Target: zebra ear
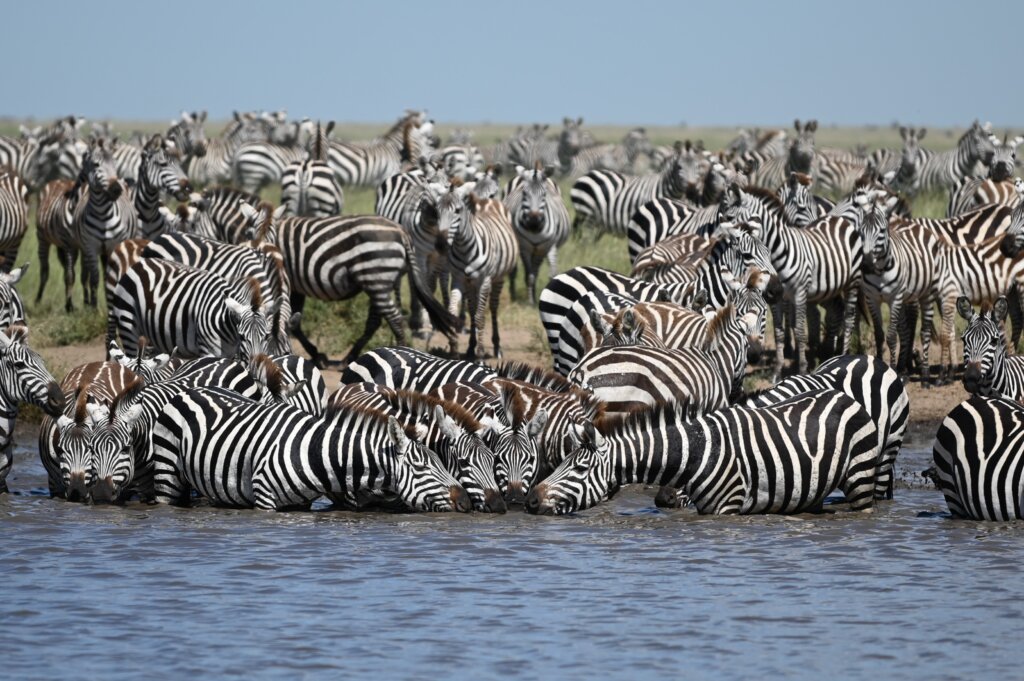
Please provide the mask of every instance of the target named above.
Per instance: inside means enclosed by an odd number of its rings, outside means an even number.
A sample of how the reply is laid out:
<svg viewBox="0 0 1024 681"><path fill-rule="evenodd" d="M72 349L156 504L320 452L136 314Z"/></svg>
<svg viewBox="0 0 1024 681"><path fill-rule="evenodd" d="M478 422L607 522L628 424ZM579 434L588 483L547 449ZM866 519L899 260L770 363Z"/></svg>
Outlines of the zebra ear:
<svg viewBox="0 0 1024 681"><path fill-rule="evenodd" d="M451 440L455 440L458 436L457 424L444 411L443 407L438 403L434 408L434 419L441 430L443 436Z"/></svg>
<svg viewBox="0 0 1024 681"><path fill-rule="evenodd" d="M613 330L611 326L604 318L601 312L595 309L591 309L590 312L591 323L601 336L607 336L612 333Z"/></svg>
<svg viewBox="0 0 1024 681"><path fill-rule="evenodd" d="M700 313L707 304L708 306L709 298L709 292L705 289L701 288L696 291L690 304L690 308Z"/></svg>
<svg viewBox="0 0 1024 681"><path fill-rule="evenodd" d="M994 318L996 322L1001 323L1005 320L1008 310L1008 305L1007 300L1004 296L1000 296L995 302L992 309Z"/></svg>
<svg viewBox="0 0 1024 681"><path fill-rule="evenodd" d="M162 353L155 356L150 360L146 361L151 370L159 370L168 364L171 358L169 354L165 353Z"/></svg>
<svg viewBox="0 0 1024 681"><path fill-rule="evenodd" d="M969 322L971 321L974 316L974 311L970 301L966 296L960 296L957 300L956 305L957 311L962 318Z"/></svg>
<svg viewBox="0 0 1024 681"><path fill-rule="evenodd" d="M17 324L12 324L6 331L6 333L0 333L0 336L8 337L9 341L4 344L9 346L11 343L26 343L29 333L28 328L22 323Z"/></svg>
<svg viewBox="0 0 1024 681"><path fill-rule="evenodd" d="M283 386L280 392L280 398L285 401L303 390L309 382L308 379L303 379Z"/></svg>
<svg viewBox="0 0 1024 681"><path fill-rule="evenodd" d="M130 407L124 412L118 416L119 420L127 426L132 427L137 419L143 414L143 407L141 403L136 403Z"/></svg>
<svg viewBox="0 0 1024 681"><path fill-rule="evenodd" d="M75 421L66 415L62 415L57 419L56 424L57 428L61 431L65 430L75 425Z"/></svg>
<svg viewBox="0 0 1024 681"><path fill-rule="evenodd" d="M225 304L230 313L239 319L249 310L248 306L243 304L232 298L226 298Z"/></svg>
<svg viewBox="0 0 1024 681"><path fill-rule="evenodd" d="M918 130L916 139L919 141L923 139L925 137L927 130L927 129L923 127Z"/></svg>
<svg viewBox="0 0 1024 681"><path fill-rule="evenodd" d="M25 263L22 267L13 269L8 273L0 275L0 280L12 286L19 282L29 267L30 263Z"/></svg>
<svg viewBox="0 0 1024 681"><path fill-rule="evenodd" d="M486 437L491 433L496 434L500 433L503 428L503 424L498 420L491 416L485 416L479 419L481 425L481 429L477 431L477 435L482 438Z"/></svg>
<svg viewBox="0 0 1024 681"><path fill-rule="evenodd" d="M540 434L548 418L547 410L541 407L530 421L527 428L527 432L530 437L537 438Z"/></svg>
<svg viewBox="0 0 1024 681"><path fill-rule="evenodd" d="M400 458L403 456L409 442L404 430L394 416L388 416L388 434L395 446L396 456Z"/></svg>
<svg viewBox="0 0 1024 681"><path fill-rule="evenodd" d="M622 330L630 343L634 345L639 344L645 327L644 321L636 319L635 311L631 308L626 310L623 315L622 322Z"/></svg>
<svg viewBox="0 0 1024 681"><path fill-rule="evenodd" d="M122 366L127 367L130 362L116 340L111 340L111 341L108 347L108 355L109 361L116 362Z"/></svg>
<svg viewBox="0 0 1024 681"><path fill-rule="evenodd" d="M86 403L86 410L92 426L94 427L103 423L109 420L110 414L108 407L94 403Z"/></svg>

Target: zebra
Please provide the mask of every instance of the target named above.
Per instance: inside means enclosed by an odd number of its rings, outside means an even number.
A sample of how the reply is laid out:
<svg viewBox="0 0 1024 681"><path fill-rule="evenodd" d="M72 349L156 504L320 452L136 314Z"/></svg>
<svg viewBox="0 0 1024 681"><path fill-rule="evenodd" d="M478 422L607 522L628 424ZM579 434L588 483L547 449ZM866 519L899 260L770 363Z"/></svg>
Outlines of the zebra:
<svg viewBox="0 0 1024 681"><path fill-rule="evenodd" d="M288 216L327 217L342 214L344 201L342 188L326 160L326 150L329 144L328 138L334 128L334 121L330 121L323 128L318 120L313 138L313 144L307 159L294 162L284 168L281 178L281 202L285 207L284 214Z"/></svg>
<svg viewBox="0 0 1024 681"><path fill-rule="evenodd" d="M422 157L430 157L433 147L433 121L426 118L424 112L409 112L380 139L365 145L361 145L331 141L327 160L342 186L375 186L401 169L403 163L416 162Z"/></svg>
<svg viewBox="0 0 1024 681"><path fill-rule="evenodd" d="M987 521L1006 521L1024 518L1022 503L1024 492L1022 469L1021 425L1024 420L1024 408L1013 400L975 394L949 412L940 425L933 446L933 459L936 473L935 478L938 487L943 494L949 510L953 517Z"/></svg>
<svg viewBox="0 0 1024 681"><path fill-rule="evenodd" d="M453 278L448 311L453 318L459 317L461 303L464 295L471 322L470 336L465 356L472 361L476 356L479 344L482 352L479 336L483 329L488 305L491 311L493 356L501 358L501 349L498 316L498 309L505 278L515 269L519 256L519 246L508 209L497 199L479 199L464 187L454 187L438 201L438 233L446 238L449 245L448 257ZM453 354L457 352L457 340L454 333L449 333L450 350Z"/></svg>
<svg viewBox="0 0 1024 681"><path fill-rule="evenodd" d="M438 150L434 155L446 175L452 179L458 178L464 181L469 181L473 179L478 171L487 165L480 151L476 146L469 144L457 144L453 143Z"/></svg>
<svg viewBox="0 0 1024 681"><path fill-rule="evenodd" d="M897 172L905 156L908 145L917 147L919 143L926 135L927 129L923 127L919 128L900 126L899 133L904 145L903 150L881 148L872 152L868 157L868 164L880 177L892 172Z"/></svg>
<svg viewBox="0 0 1024 681"><path fill-rule="evenodd" d="M712 314L707 325L707 343L705 348L666 349L641 346L616 346L596 348L583 356L568 375L569 380L583 389L591 392L606 403L606 411L623 413L661 404L688 404L699 409L713 409L722 407L739 395L747 361L755 362L760 358L766 308L762 298L760 316L754 308L740 315L732 303Z"/></svg>
<svg viewBox="0 0 1024 681"><path fill-rule="evenodd" d="M430 393L440 398L463 406L490 429L490 433L485 441L495 454L494 477L500 493L508 504L522 504L530 488L536 481L540 467L539 438L549 417L543 406L531 410L523 398L518 382L490 383L486 385L459 382L444 385Z"/></svg>
<svg viewBox="0 0 1024 681"><path fill-rule="evenodd" d="M7 272L0 272L0 331L4 331L13 325L26 326L24 304L18 292L14 287L23 277L28 270L30 263L26 263L20 267L14 268Z"/></svg>
<svg viewBox="0 0 1024 681"><path fill-rule="evenodd" d="M492 153L492 161L498 162L506 160L516 165L521 165L525 167L532 167L538 162L545 166L560 166L559 153L559 141L546 136L549 125L534 124L530 129L525 130L521 129L508 141L503 158L496 153Z"/></svg>
<svg viewBox="0 0 1024 681"><path fill-rule="evenodd" d="M1000 397L1018 402L1024 402L1024 356L1008 355L1004 326L1008 305L1006 298L1001 296L990 306L983 305L979 313L975 313L968 297L962 295L957 301L957 311L968 324L962 335L965 371L963 381L965 389L970 393L986 397Z"/></svg>
<svg viewBox="0 0 1024 681"><path fill-rule="evenodd" d="M856 225L838 215L822 218L804 228L793 228L785 223L781 205L773 193L755 188L748 189L755 202L744 202L745 191L732 184L721 207L724 219L741 222L755 216L762 221L761 238L771 252L772 263L781 281L786 297L792 299L796 315L797 357L798 373L807 373L807 304L838 298L845 307L841 354L847 354L857 311L856 303L861 287L862 238ZM775 379L782 373L784 338L782 302L773 303L773 314L776 351Z"/></svg>
<svg viewBox="0 0 1024 681"><path fill-rule="evenodd" d="M201 198L198 202L199 206L209 219L205 224L213 226L214 231L210 233L199 232L199 235L230 243L237 244L250 239L251 221L250 216L240 207L244 204L257 207L260 203L260 198L250 193L227 187L212 187L204 190Z"/></svg>
<svg viewBox="0 0 1024 681"><path fill-rule="evenodd" d="M274 317L272 321L272 335L269 351L274 354L282 354L290 351L288 328L291 316L290 285L282 266L271 254L247 244L233 245L185 233L169 233L149 242L139 254L138 258L160 258L219 275L228 281L252 278L259 283L261 298L265 301L273 301ZM121 277L118 276L110 287L111 292ZM121 274L128 269L123 267Z"/></svg>
<svg viewBox="0 0 1024 681"><path fill-rule="evenodd" d="M138 182L135 188L133 204L138 217L140 235L144 238L149 239L168 230L167 222L159 209L161 205L161 192L171 194L179 201L186 201L190 191L189 182L179 162L179 155L175 150L167 151L160 136L153 136L142 150L138 172Z"/></svg>
<svg viewBox="0 0 1024 681"><path fill-rule="evenodd" d="M300 164L306 160L307 153L304 149L265 141L248 141L239 145L232 158L232 182L242 190L257 195L267 186L274 183L283 184L282 178L286 169L293 164Z"/></svg>
<svg viewBox="0 0 1024 681"><path fill-rule="evenodd" d="M42 360L26 343L28 330L24 325L10 325L0 333L0 494L8 491L7 478L13 465L14 431L20 404L32 404L42 409L47 418L59 418L65 409L65 396L46 368Z"/></svg>
<svg viewBox="0 0 1024 681"><path fill-rule="evenodd" d="M139 335L145 335L156 348L166 352L176 349L182 356L240 356L244 362L256 354L267 352L272 330L267 318L273 314L273 304L264 305L259 284L254 278L242 279L231 282L216 274L191 268L159 258L142 258L127 270L114 289L111 304L122 346L127 354L137 353Z"/></svg>
<svg viewBox="0 0 1024 681"><path fill-rule="evenodd" d="M55 135L51 133L41 137L31 135L24 139L19 139L0 136L0 168L7 168L22 178L31 193L35 192L47 182L55 172L54 168L60 152L59 141Z"/></svg>
<svg viewBox="0 0 1024 681"><path fill-rule="evenodd" d="M688 306L696 295L695 287L688 283L664 285L647 282L597 267L577 267L552 278L542 291L539 300L540 316L552 354L556 356L563 319L568 315L575 302L592 291L603 291L628 296L639 301L651 301L660 300ZM555 370L560 371L556 364Z"/></svg>
<svg viewBox="0 0 1024 681"><path fill-rule="evenodd" d="M278 510L309 507L314 500L324 495L334 503L351 503L360 494L384 489L395 493L414 510L467 512L472 508L466 492L428 449L414 440L415 433L377 410L348 407L328 409L321 417L313 417L287 405L264 405L216 389L191 389L176 396L161 410L154 433L155 497L158 502L188 505L192 488L216 505ZM240 475L224 473L235 470L245 471Z"/></svg>
<svg viewBox="0 0 1024 681"><path fill-rule="evenodd" d="M82 280L86 304L93 307L97 305L96 291L99 281L99 262L105 271L109 255L119 241L136 236L138 229L138 218L129 195L115 173L112 156L109 149L100 141L88 151L83 159L83 167L76 184L82 191L74 208L73 228L82 256Z"/></svg>
<svg viewBox="0 0 1024 681"><path fill-rule="evenodd" d="M740 163L758 162L758 166L749 177L750 185L773 189L782 185L791 172L798 172L813 176L816 158L814 142L814 136L818 125L816 120L811 120L801 124L800 120L795 120L794 127L797 136L791 140L785 154L769 155L762 152L749 152L740 157Z"/></svg>
<svg viewBox="0 0 1024 681"><path fill-rule="evenodd" d="M206 156L208 144L203 126L207 118L206 110L199 112L192 112L182 111L180 118L171 122L170 126L164 136L168 142L178 153L185 164L190 158Z"/></svg>
<svg viewBox="0 0 1024 681"><path fill-rule="evenodd" d="M864 355L847 355L830 359L823 363L811 374L787 378L768 389L746 395L737 403L752 407L764 407L809 391L830 388L844 392L859 403L870 416L877 429L877 469L874 499L893 499L894 463L899 453L909 421L910 403L907 391L898 374L878 358Z"/></svg>
<svg viewBox="0 0 1024 681"><path fill-rule="evenodd" d="M168 375L166 370L171 360L171 356L167 353L158 353L150 357L148 341L145 337L140 337L136 356L128 356L114 339L109 341L107 355L109 361L116 362L136 375L147 384L158 382Z"/></svg>
<svg viewBox="0 0 1024 681"><path fill-rule="evenodd" d="M426 447L437 454L466 491L476 511L491 513L506 513L507 507L495 479L495 455L484 443L483 438L489 435L490 427L479 422L471 412L457 404L420 393L397 391L371 383L344 385L331 395L329 405L336 407L356 406L378 410L396 418L403 427L422 427L426 430L420 440Z"/></svg>
<svg viewBox="0 0 1024 681"><path fill-rule="evenodd" d="M629 177L617 172L600 170L591 171L576 181L570 190L570 198L575 210L574 228L591 221L602 229L615 233L625 233L632 217L639 207L653 199L661 197L680 199L697 180L697 168L685 160L683 142L677 142L674 147L675 153L658 174Z"/></svg>
<svg viewBox="0 0 1024 681"><path fill-rule="evenodd" d="M452 316L448 315L426 287L424 277L415 260L410 237L401 226L389 220L375 216L351 216L327 218L278 218L265 207L257 213L249 212L259 223L255 241L268 243L279 249L291 288L292 333L318 366L325 367L329 361L306 336L301 327L301 316L307 296L328 301L346 300L364 291L370 298L370 307L363 335L356 340L343 362L347 364L356 358L379 327L383 316L400 344L404 344L405 336L400 313L392 294L396 282L403 272L408 271L413 294L419 298L435 327L447 335L455 325Z"/></svg>
<svg viewBox="0 0 1024 681"><path fill-rule="evenodd" d="M429 393L448 383L484 383L498 377L493 369L482 364L462 360L446 359L406 347L381 347L363 354L345 368L340 379L342 384L369 382L379 384L393 389Z"/></svg>
<svg viewBox="0 0 1024 681"><path fill-rule="evenodd" d="M778 198L784 207L783 214L787 224L803 228L815 220L826 216L834 207L834 203L824 198L811 193L811 186L813 182L811 176L801 173L794 172L789 175L788 181L778 190Z"/></svg>
<svg viewBox="0 0 1024 681"><path fill-rule="evenodd" d="M876 443L876 430L864 408L840 391L827 389L804 394L765 408L733 406L687 420L674 408L664 408L602 423L600 432L592 424L577 430L578 448L551 475L532 490L525 507L529 513L562 515L591 507L613 496L623 484L637 483L657 484L681 489L701 514L797 513L818 510L833 489L843 490L854 511L872 508L873 471L858 470L852 465L872 452Z"/></svg>
<svg viewBox="0 0 1024 681"><path fill-rule="evenodd" d="M47 184L40 194L37 218L37 240L40 269L39 285L35 301L36 305L40 304L49 276L49 257L51 245L56 247L58 257L64 272L65 296L65 312L73 311L73 294L75 279L74 267L78 254L78 244L73 227L75 202L77 198L74 181L69 180L54 180Z"/></svg>
<svg viewBox="0 0 1024 681"><path fill-rule="evenodd" d="M503 202L513 219L513 224L526 277L526 284L531 305L535 305L537 300L536 281L541 262L547 257L550 277L557 276L557 250L567 241L570 231L569 215L557 184L551 179L549 170L538 166L531 170L517 167L517 173L509 182ZM515 298L514 282L518 268L514 267L509 276L510 297Z"/></svg>
<svg viewBox="0 0 1024 681"><path fill-rule="evenodd" d="M28 186L15 171L0 169L0 257L4 258L0 264L0 271L9 271L14 266L21 243L28 228Z"/></svg>
<svg viewBox="0 0 1024 681"><path fill-rule="evenodd" d="M915 224L896 230L890 230L887 211L896 205L897 197L890 195L881 206L877 200L869 206L861 226L863 254L864 290L867 296L873 291L889 303L889 323L886 337L889 353L889 365L899 367L898 357L903 354L908 355L913 346L913 327L907 322L904 305L920 307L922 318L921 336L923 364L921 374L926 385L929 381L930 373L929 352L935 306L940 304L944 286L941 264L943 248L939 237ZM947 334L942 334L942 367L951 367L951 352ZM942 308L944 329L954 324L947 305ZM873 322L880 328L882 321L880 311ZM881 357L880 347L876 354ZM905 333L901 334L901 324Z"/></svg>
<svg viewBox="0 0 1024 681"><path fill-rule="evenodd" d="M562 174L571 177L578 177L591 171L601 169L629 173L634 172L642 155L650 157L653 148L643 127L629 130L619 144L600 144L579 149L571 158L571 166L567 171L563 163Z"/></svg>
<svg viewBox="0 0 1024 681"><path fill-rule="evenodd" d="M279 383L287 384L300 387L298 390L287 396L287 402L307 413L314 415L322 414L327 405L327 394L326 385L322 372L309 360L303 357L289 353L271 357L270 360L277 369Z"/></svg>
<svg viewBox="0 0 1024 681"><path fill-rule="evenodd" d="M987 178L983 179L964 177L951 190L947 216L952 217L986 204L997 204L1015 206L1019 202L1024 183L1018 178L1013 178L1016 171L1016 147L1024 141L1024 137L1018 136L1010 140L1006 136L1001 142L997 139L992 140L995 147Z"/></svg>
<svg viewBox="0 0 1024 681"><path fill-rule="evenodd" d="M191 183L198 186L207 186L230 182L232 178L232 161L238 147L245 141L263 141L269 138L268 131L263 123L250 115L234 112L232 121L225 127L220 136L207 141L205 151L202 155L196 154L185 158L185 169Z"/></svg>
<svg viewBox="0 0 1024 681"><path fill-rule="evenodd" d="M72 501L85 501L89 499L94 481L92 462L91 438L93 427L109 416L109 409L119 393L139 377L118 362L89 362L73 368L57 386L63 413L44 417L39 431L39 447L40 459L47 473L50 497L59 497Z"/></svg>
<svg viewBox="0 0 1024 681"><path fill-rule="evenodd" d="M976 164L981 163L987 166L991 161L995 149L988 132L975 120L971 127L961 136L955 149L943 152L923 152L923 161L918 173L919 179L916 186L921 191L952 188L961 178L973 175Z"/></svg>
<svg viewBox="0 0 1024 681"><path fill-rule="evenodd" d="M637 258L641 252L662 242L665 238L682 233L702 234L706 231L710 232L717 223L718 205L698 208L685 201L661 197L641 204L631 217L627 230L627 234L630 263L635 264ZM700 224L697 229L686 229L692 223Z"/></svg>

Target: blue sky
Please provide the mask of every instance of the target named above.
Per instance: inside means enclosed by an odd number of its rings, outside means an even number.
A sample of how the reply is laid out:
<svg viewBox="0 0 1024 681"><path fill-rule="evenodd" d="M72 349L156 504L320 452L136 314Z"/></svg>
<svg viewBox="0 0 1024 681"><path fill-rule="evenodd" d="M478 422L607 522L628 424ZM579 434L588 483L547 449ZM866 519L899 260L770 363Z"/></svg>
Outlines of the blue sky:
<svg viewBox="0 0 1024 681"><path fill-rule="evenodd" d="M909 2L862 0L852 3L770 2L654 2L647 0L544 2L307 2L298 0L234 3L191 0L77 3L35 0L7 4L1 35L9 62L0 73L4 93L0 115L43 118L72 113L92 118L169 119L182 109L208 109L212 118L227 118L232 110L287 108L290 114L348 121L391 121L406 108L427 108L438 122L559 122L564 115L581 115L591 124L787 124L794 118L817 118L825 124L887 123L896 120L932 126L963 124L977 117L1003 127L1024 124L1024 90L1019 81L1024 2Z"/></svg>

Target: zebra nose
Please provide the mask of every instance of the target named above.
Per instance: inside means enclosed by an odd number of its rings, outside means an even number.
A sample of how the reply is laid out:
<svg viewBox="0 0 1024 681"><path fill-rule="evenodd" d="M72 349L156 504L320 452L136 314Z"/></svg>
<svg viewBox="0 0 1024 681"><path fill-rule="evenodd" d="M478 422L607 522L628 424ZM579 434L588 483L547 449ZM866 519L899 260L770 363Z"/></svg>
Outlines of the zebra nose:
<svg viewBox="0 0 1024 681"><path fill-rule="evenodd" d="M113 481L112 476L107 476L95 482L91 491L92 498L94 502L103 503L110 503L116 498L117 488Z"/></svg>
<svg viewBox="0 0 1024 681"><path fill-rule="evenodd" d="M51 382L47 388L47 394L45 406L43 408L44 412L53 417L59 417L63 412L65 405L65 398L63 393L56 382Z"/></svg>
<svg viewBox="0 0 1024 681"><path fill-rule="evenodd" d="M450 488L450 498L455 511L466 513L472 511L472 504L468 494L465 489L458 485L452 485Z"/></svg>
<svg viewBox="0 0 1024 681"><path fill-rule="evenodd" d="M681 508L681 498L677 490L670 486L661 486L655 498L655 505L659 508Z"/></svg>
<svg viewBox="0 0 1024 681"><path fill-rule="evenodd" d="M763 351L763 349L760 340L753 340L749 342L747 353L747 362L750 364L756 364L760 361Z"/></svg>
<svg viewBox="0 0 1024 681"><path fill-rule="evenodd" d="M86 483L84 472L75 472L70 474L67 480L67 498L71 501L84 501L88 496L88 489Z"/></svg>
<svg viewBox="0 0 1024 681"><path fill-rule="evenodd" d="M965 389L969 392L973 393L978 391L981 386L982 373L980 363L976 362L971 362L966 365L963 382Z"/></svg>
<svg viewBox="0 0 1024 681"><path fill-rule="evenodd" d="M783 292L783 287L780 278L776 275L772 275L770 278L763 297L766 303L772 304L781 299Z"/></svg>
<svg viewBox="0 0 1024 681"><path fill-rule="evenodd" d="M513 481L509 482L505 498L509 504L523 504L525 498L524 483L521 481Z"/></svg>
<svg viewBox="0 0 1024 681"><path fill-rule="evenodd" d="M541 484L531 490L525 501L525 508L528 513L535 515L552 515L554 512L554 507L541 499L546 496L547 487Z"/></svg>
<svg viewBox="0 0 1024 681"><path fill-rule="evenodd" d="M1001 239L999 248L1001 253L1005 256L1011 258L1016 257L1020 251L1017 242L1017 237L1012 234L1007 234Z"/></svg>
<svg viewBox="0 0 1024 681"><path fill-rule="evenodd" d="M497 490L492 488L486 490L484 496L484 504L483 511L493 513L504 514L507 510L507 506L503 498Z"/></svg>

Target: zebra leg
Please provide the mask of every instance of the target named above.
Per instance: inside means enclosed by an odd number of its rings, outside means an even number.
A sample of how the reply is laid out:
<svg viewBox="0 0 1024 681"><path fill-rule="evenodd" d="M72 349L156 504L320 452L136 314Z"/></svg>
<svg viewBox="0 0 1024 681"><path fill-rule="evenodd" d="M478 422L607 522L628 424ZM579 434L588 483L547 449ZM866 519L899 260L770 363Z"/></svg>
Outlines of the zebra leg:
<svg viewBox="0 0 1024 681"><path fill-rule="evenodd" d="M500 278L495 281L490 293L490 306L492 327L493 356L500 360L502 356L499 331L498 315L500 299L503 287L503 283Z"/></svg>
<svg viewBox="0 0 1024 681"><path fill-rule="evenodd" d="M807 372L808 360L807 356L808 352L807 287L806 282L803 282L796 291L794 297L794 301L796 317L796 336L797 370L798 374L804 374Z"/></svg>
<svg viewBox="0 0 1024 681"><path fill-rule="evenodd" d="M1011 352L1015 354L1017 349L1024 325L1024 299L1020 294L1020 287L1016 284L1012 284L1006 293L1012 332L1010 341L1011 345Z"/></svg>
<svg viewBox="0 0 1024 681"><path fill-rule="evenodd" d="M780 300L772 305L773 329L775 341L775 367L772 378L772 383L776 383L781 378L784 359L785 333L786 306L784 300Z"/></svg>
<svg viewBox="0 0 1024 681"><path fill-rule="evenodd" d="M547 258L549 267L549 279L558 275L558 263L557 246L553 244L547 254Z"/></svg>
<svg viewBox="0 0 1024 681"><path fill-rule="evenodd" d="M537 304L537 291L536 293L538 275L543 261L543 257L535 253L531 253L524 258L524 265L526 277L526 284L528 288L530 305L535 307Z"/></svg>
<svg viewBox="0 0 1024 681"><path fill-rule="evenodd" d="M845 314L842 341L842 349L841 354L845 355L849 353L851 339L857 316L857 300L859 296L860 287L856 286L847 292L845 298Z"/></svg>
<svg viewBox="0 0 1024 681"><path fill-rule="evenodd" d="M358 338L344 359L341 363L346 365L358 357L362 350L369 342L381 324L382 318L381 310L382 302L372 295L366 323L363 334ZM399 345L405 345L404 333L401 328L401 323L399 319L396 337ZM389 297L382 305L394 307Z"/></svg>
<svg viewBox="0 0 1024 681"><path fill-rule="evenodd" d="M904 303L901 315L898 332L899 342L899 353L896 363L896 369L901 375L908 376L914 371L914 344L918 318L919 306L918 302Z"/></svg>
<svg viewBox="0 0 1024 681"><path fill-rule="evenodd" d="M518 271L519 269L518 264L514 264L509 274L508 279L510 291L510 299L513 303L516 299L515 286L515 280L518 275ZM523 254L524 271L528 272L528 266L526 263L526 255Z"/></svg>
<svg viewBox="0 0 1024 681"><path fill-rule="evenodd" d="M37 251L40 270L38 291L34 302L38 305L42 299L49 276L49 263L50 243L37 231L37 236L38 246ZM63 259L61 249L58 249L58 255Z"/></svg>
<svg viewBox="0 0 1024 681"><path fill-rule="evenodd" d="M940 372L939 383L944 384L950 380L952 369L952 350L955 334L955 306L956 296L955 292L951 295L947 295L942 298L940 309L940 313L942 320L942 329L940 339L941 348L940 361Z"/></svg>
<svg viewBox="0 0 1024 681"><path fill-rule="evenodd" d="M921 303L921 365L922 385L926 388L930 386L930 345L933 328L933 321L935 302L934 300L925 298ZM914 327L910 326L910 332L911 346L913 335Z"/></svg>
<svg viewBox="0 0 1024 681"><path fill-rule="evenodd" d="M65 306L67 312L73 311L73 294L75 282L75 262L78 257L78 253L71 249L63 250L58 252L61 256L64 274L65 292L66 301Z"/></svg>
<svg viewBox="0 0 1024 681"><path fill-rule="evenodd" d="M886 338L889 358L888 365L895 369L898 364L898 345L900 325L905 321L903 318L903 297L902 293L896 293L890 303L890 319Z"/></svg>
<svg viewBox="0 0 1024 681"><path fill-rule="evenodd" d="M298 340L304 351L309 354L314 364L320 369L325 369L328 363L328 358L324 355L320 353L317 347L306 335L303 330L301 325L302 317L305 301L305 295L293 291L291 295L292 316L291 325L291 333Z"/></svg>
<svg viewBox="0 0 1024 681"><path fill-rule="evenodd" d="M820 356L824 356L827 352L822 350L821 319L819 306L815 304L809 304L806 306L807 332L806 341L807 353L810 358L816 358Z"/></svg>
<svg viewBox="0 0 1024 681"><path fill-rule="evenodd" d="M470 337L465 358L470 361L476 359L480 333L485 321L486 306L488 301L493 280L488 275L477 285L472 287L472 295L467 296L467 307L471 316L471 324Z"/></svg>

